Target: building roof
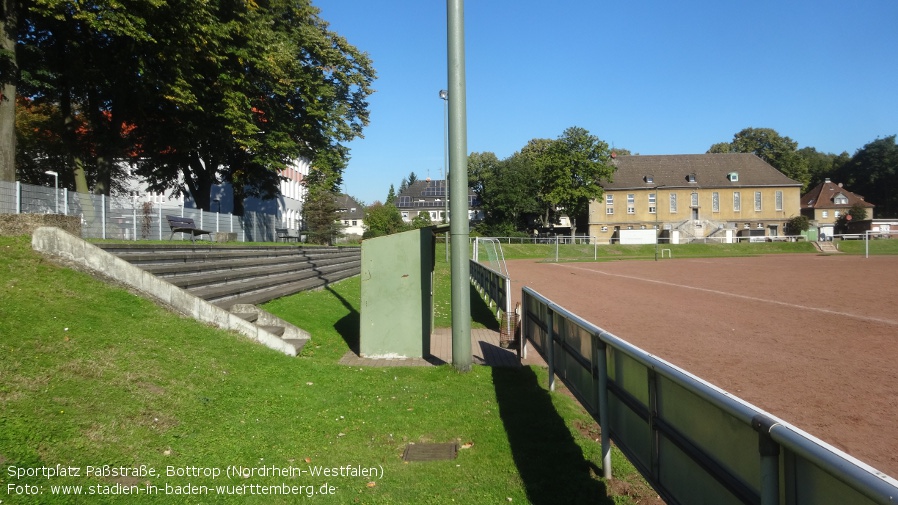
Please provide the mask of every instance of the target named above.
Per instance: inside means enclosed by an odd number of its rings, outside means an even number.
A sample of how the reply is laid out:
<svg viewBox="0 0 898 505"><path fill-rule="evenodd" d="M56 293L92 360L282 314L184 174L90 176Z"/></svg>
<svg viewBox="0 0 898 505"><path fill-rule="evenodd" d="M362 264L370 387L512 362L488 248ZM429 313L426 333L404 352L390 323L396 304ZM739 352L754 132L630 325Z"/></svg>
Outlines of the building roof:
<svg viewBox="0 0 898 505"><path fill-rule="evenodd" d="M445 180L435 180L428 179L424 180L418 180L409 185L406 189L399 194L397 198L397 208L410 208L414 207L427 208L440 208L445 206L448 186ZM467 191L468 196L469 206L474 207L479 205L475 194L470 187Z"/></svg>
<svg viewBox="0 0 898 505"><path fill-rule="evenodd" d="M801 186L800 182L794 181L752 153L712 153L691 155L628 155L616 157L612 163L617 169L611 182L605 182L601 184L605 190L648 189L659 187L674 188L719 188L742 187Z"/></svg>
<svg viewBox="0 0 898 505"><path fill-rule="evenodd" d="M810 208L817 209L848 209L857 204L859 204L866 208L872 208L876 206L865 201L863 197L849 191L842 187L841 183L837 184L832 182L827 178L824 182L813 188L805 194L801 196L800 203L802 209ZM840 203L836 203L837 199L840 195L846 198L840 199Z"/></svg>
<svg viewBox="0 0 898 505"><path fill-rule="evenodd" d="M365 209L349 195L345 194L339 194L335 199L340 219L350 219L363 220L365 217Z"/></svg>

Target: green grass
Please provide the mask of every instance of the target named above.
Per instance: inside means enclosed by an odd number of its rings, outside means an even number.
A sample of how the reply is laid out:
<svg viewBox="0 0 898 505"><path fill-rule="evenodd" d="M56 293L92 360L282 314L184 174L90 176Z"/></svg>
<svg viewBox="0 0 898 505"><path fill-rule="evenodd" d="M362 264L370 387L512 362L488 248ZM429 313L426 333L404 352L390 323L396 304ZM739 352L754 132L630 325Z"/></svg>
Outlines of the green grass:
<svg viewBox="0 0 898 505"><path fill-rule="evenodd" d="M335 363L358 337L359 278L355 277L315 292L303 293L269 303L268 308L311 332L314 337L299 357L291 358L230 333L176 315L124 289L110 286L84 273L59 267L31 250L28 237L0 238L0 468L0 502L14 503L294 503L299 497L247 496L53 496L51 486L114 486L174 486L255 485L334 486L334 494L314 497L319 503L509 503L544 503L633 503L627 496L606 498L605 483L595 476L599 458L595 424L569 396L545 391L546 370L529 367L507 370L478 367L463 375L449 366L425 368L349 368ZM350 476L253 477L248 479L165 476L166 468L226 469L230 465L250 467L376 467L378 477ZM452 461L404 463L400 457L408 442L456 442L473 444ZM88 466L154 468L161 476L85 476ZM34 469L58 465L80 468L81 476L10 476L9 469ZM613 464L617 476L639 492L652 493L617 452ZM439 325L447 321L443 288L438 287ZM25 486L38 486L41 495L16 495ZM489 325L488 311L480 311L481 324ZM438 261L438 280L449 270Z"/></svg>
<svg viewBox="0 0 898 505"><path fill-rule="evenodd" d="M660 258L663 250L669 250L673 258L692 258L748 256L789 253L809 253L817 251L811 242L765 242L759 243L712 244L662 244L657 249ZM626 259L654 259L656 252L655 245L595 245L585 244L581 245L562 244L558 245L558 261L612 261ZM503 253L506 259L519 259L554 260L557 247L553 244L517 244L513 243L502 243Z"/></svg>

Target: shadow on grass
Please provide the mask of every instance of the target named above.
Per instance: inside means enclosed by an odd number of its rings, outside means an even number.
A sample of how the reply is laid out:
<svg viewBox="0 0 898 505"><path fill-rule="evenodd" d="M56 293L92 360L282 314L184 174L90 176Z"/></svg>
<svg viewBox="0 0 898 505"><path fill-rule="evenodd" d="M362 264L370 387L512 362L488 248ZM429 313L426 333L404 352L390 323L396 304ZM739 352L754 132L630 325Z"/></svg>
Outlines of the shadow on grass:
<svg viewBox="0 0 898 505"><path fill-rule="evenodd" d="M472 321L480 324L489 329L496 331L500 331L500 325L493 308L489 306L473 284L470 284L470 291L471 315Z"/></svg>
<svg viewBox="0 0 898 505"><path fill-rule="evenodd" d="M537 505L593 503L612 504L613 500L607 497L605 485L597 476L602 471L584 457L582 451L573 438L563 419L557 413L548 392L540 386L537 376L530 367L512 368L493 367L492 374L500 415L505 427L515 464L526 490L529 503Z"/></svg>
<svg viewBox="0 0 898 505"><path fill-rule="evenodd" d="M341 302L350 313L340 319L334 324L334 328L342 337L346 343L349 349L357 355L360 353L360 314L350 302L328 285L324 288Z"/></svg>

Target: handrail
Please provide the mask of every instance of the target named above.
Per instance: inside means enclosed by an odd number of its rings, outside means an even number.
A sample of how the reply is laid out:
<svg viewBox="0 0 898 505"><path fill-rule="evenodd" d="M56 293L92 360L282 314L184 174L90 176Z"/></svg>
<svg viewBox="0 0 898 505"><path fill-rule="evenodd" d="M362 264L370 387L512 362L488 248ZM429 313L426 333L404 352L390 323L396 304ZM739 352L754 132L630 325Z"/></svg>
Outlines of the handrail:
<svg viewBox="0 0 898 505"><path fill-rule="evenodd" d="M861 503L894 504L898 498L898 481L891 477L716 386L629 343L561 307L529 287L522 288L523 316L522 340L530 340L549 364L550 389L557 374L601 426L604 475L610 478L610 443L612 439L668 503L724 502L769 505L784 503ZM671 477L689 467L691 483L685 484ZM581 354L585 334L591 339L589 357Z"/></svg>

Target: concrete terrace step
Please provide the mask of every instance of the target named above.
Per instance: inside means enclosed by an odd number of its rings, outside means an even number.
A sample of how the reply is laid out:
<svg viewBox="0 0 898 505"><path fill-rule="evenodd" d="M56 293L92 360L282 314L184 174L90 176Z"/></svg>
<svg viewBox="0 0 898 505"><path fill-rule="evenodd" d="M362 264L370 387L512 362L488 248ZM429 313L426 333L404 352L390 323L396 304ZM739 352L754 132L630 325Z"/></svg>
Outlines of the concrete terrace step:
<svg viewBox="0 0 898 505"><path fill-rule="evenodd" d="M155 274L165 279L173 284L188 290L210 285L227 284L272 277L279 278L286 275L301 274L312 274L337 267L351 267L360 260L356 257L349 256L345 257L333 258L305 262L269 263L261 265L253 265L240 268L220 268L187 272L178 275L169 273L165 275Z"/></svg>
<svg viewBox="0 0 898 505"><path fill-rule="evenodd" d="M359 247L271 246L223 246L179 244L165 245L137 244L102 244L101 248L142 269L213 304L226 309L232 305L244 303L257 304L306 290L314 289L360 273L361 252Z"/></svg>
<svg viewBox="0 0 898 505"><path fill-rule="evenodd" d="M263 256L251 258L226 258L207 260L143 263L137 261L132 263L153 274L162 277L181 275L202 272L239 270L240 269L276 265L309 263L322 262L331 262L346 258L358 258L358 252L340 252L335 253L316 255L291 255Z"/></svg>
<svg viewBox="0 0 898 505"><path fill-rule="evenodd" d="M255 304L261 304L274 299L289 295L322 287L334 282L357 275L358 271L340 270L297 281L260 289L237 292L231 291L225 296L218 298L211 298L207 300L215 305L226 309L236 303Z"/></svg>

